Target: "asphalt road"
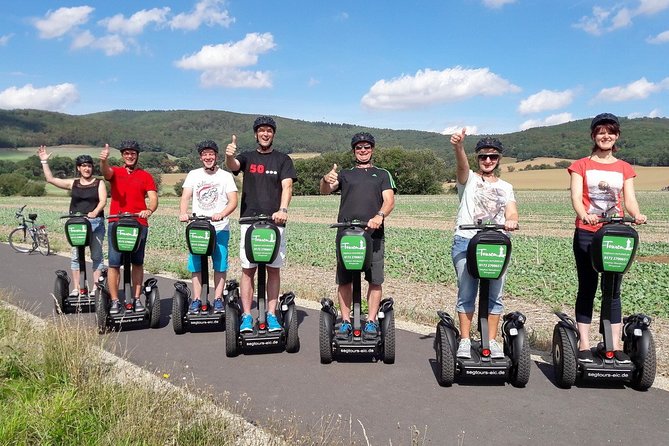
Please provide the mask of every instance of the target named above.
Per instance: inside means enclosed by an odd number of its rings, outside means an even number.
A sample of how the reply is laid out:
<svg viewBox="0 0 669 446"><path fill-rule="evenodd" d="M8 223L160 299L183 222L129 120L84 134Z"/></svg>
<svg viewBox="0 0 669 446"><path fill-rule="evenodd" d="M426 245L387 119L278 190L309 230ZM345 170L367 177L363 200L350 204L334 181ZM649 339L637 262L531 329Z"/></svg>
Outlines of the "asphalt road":
<svg viewBox="0 0 669 446"><path fill-rule="evenodd" d="M433 337L397 330L396 363L392 365L363 361L320 365L318 345L318 310L299 308L301 349L297 354L279 353L243 355L235 358L226 358L224 332L204 332L175 335L170 320L173 280L157 278L163 306L161 328L130 330L115 334L116 348L131 361L161 375L168 373L172 382L200 386L245 406L245 417L261 424L270 417L292 417L305 431L318 424L322 416L341 415L344 425L339 435L349 439L349 419L353 438L365 443L365 434L371 444L410 444L413 425L420 432L418 444L557 444L665 444L669 435L669 392L654 388L642 393L622 385L594 386L578 385L568 390L558 388L554 382L552 366L533 362L529 384L521 390L506 384L491 384L479 381L455 384L450 388L442 388L436 382ZM61 256L15 254L7 244L0 244L0 288L13 291L15 302L41 317L51 317L53 312L52 290L56 269L69 269L69 259ZM71 318L82 317L91 324L95 324L95 314L65 316Z"/></svg>

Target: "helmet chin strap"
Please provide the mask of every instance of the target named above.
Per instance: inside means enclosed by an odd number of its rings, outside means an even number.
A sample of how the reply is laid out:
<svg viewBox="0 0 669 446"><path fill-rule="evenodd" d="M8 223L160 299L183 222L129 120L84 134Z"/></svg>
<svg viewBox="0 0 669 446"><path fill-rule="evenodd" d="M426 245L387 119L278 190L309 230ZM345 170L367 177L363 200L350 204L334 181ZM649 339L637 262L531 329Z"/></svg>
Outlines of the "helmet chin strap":
<svg viewBox="0 0 669 446"><path fill-rule="evenodd" d="M372 163L372 157L370 157L369 160L363 162L363 161L358 160L358 158L355 159L355 164L358 165L367 165L367 164L371 165Z"/></svg>

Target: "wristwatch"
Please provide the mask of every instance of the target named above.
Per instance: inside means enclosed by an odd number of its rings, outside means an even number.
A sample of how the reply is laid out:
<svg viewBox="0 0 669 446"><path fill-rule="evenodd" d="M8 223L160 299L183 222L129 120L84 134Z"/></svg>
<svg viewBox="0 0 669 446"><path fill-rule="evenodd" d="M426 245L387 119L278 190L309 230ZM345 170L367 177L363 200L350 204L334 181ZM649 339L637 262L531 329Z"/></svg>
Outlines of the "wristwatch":
<svg viewBox="0 0 669 446"><path fill-rule="evenodd" d="M280 208L279 211L281 212L288 213L288 209L286 208Z"/></svg>
<svg viewBox="0 0 669 446"><path fill-rule="evenodd" d="M382 211L379 211L375 214L382 217L383 218L385 218L386 214Z"/></svg>

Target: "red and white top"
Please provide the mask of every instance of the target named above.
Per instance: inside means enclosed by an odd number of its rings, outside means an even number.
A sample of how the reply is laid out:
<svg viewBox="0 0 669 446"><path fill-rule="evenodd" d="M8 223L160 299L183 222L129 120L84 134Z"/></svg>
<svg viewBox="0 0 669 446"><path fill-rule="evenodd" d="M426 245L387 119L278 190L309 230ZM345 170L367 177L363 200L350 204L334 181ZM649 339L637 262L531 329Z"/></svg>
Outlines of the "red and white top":
<svg viewBox="0 0 669 446"><path fill-rule="evenodd" d="M636 173L630 164L621 160L617 160L613 163L607 164L598 162L587 156L576 161L567 169L570 174L577 173L583 178L583 204L588 214L600 215L604 213L610 216L615 214L623 217L622 195L624 183L627 179L636 177ZM577 216L575 222L576 228L594 232L601 228L601 224L594 225L586 224Z"/></svg>

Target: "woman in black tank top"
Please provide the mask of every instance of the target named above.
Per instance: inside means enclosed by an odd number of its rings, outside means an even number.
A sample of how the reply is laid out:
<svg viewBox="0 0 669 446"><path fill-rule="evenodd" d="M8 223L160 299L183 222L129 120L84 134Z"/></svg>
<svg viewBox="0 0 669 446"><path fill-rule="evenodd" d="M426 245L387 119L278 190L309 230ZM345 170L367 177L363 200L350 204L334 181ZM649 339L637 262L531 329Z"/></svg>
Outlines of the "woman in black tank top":
<svg viewBox="0 0 669 446"><path fill-rule="evenodd" d="M103 266L102 244L104 239L105 230L104 223L104 209L107 199L107 189L104 182L93 176L94 165L92 157L88 155L81 155L76 158L76 169L79 176L74 179L63 179L54 177L47 162L52 153L46 153L46 146L40 146L38 153L45 177L47 182L59 188L71 191L71 198L69 212L83 214L90 220L93 232L90 247L91 256L94 272L94 283L97 283ZM78 287L80 274L79 270L77 250L73 247L71 264L73 283L76 288L70 295L79 295ZM93 287L89 287L90 293L94 291Z"/></svg>

